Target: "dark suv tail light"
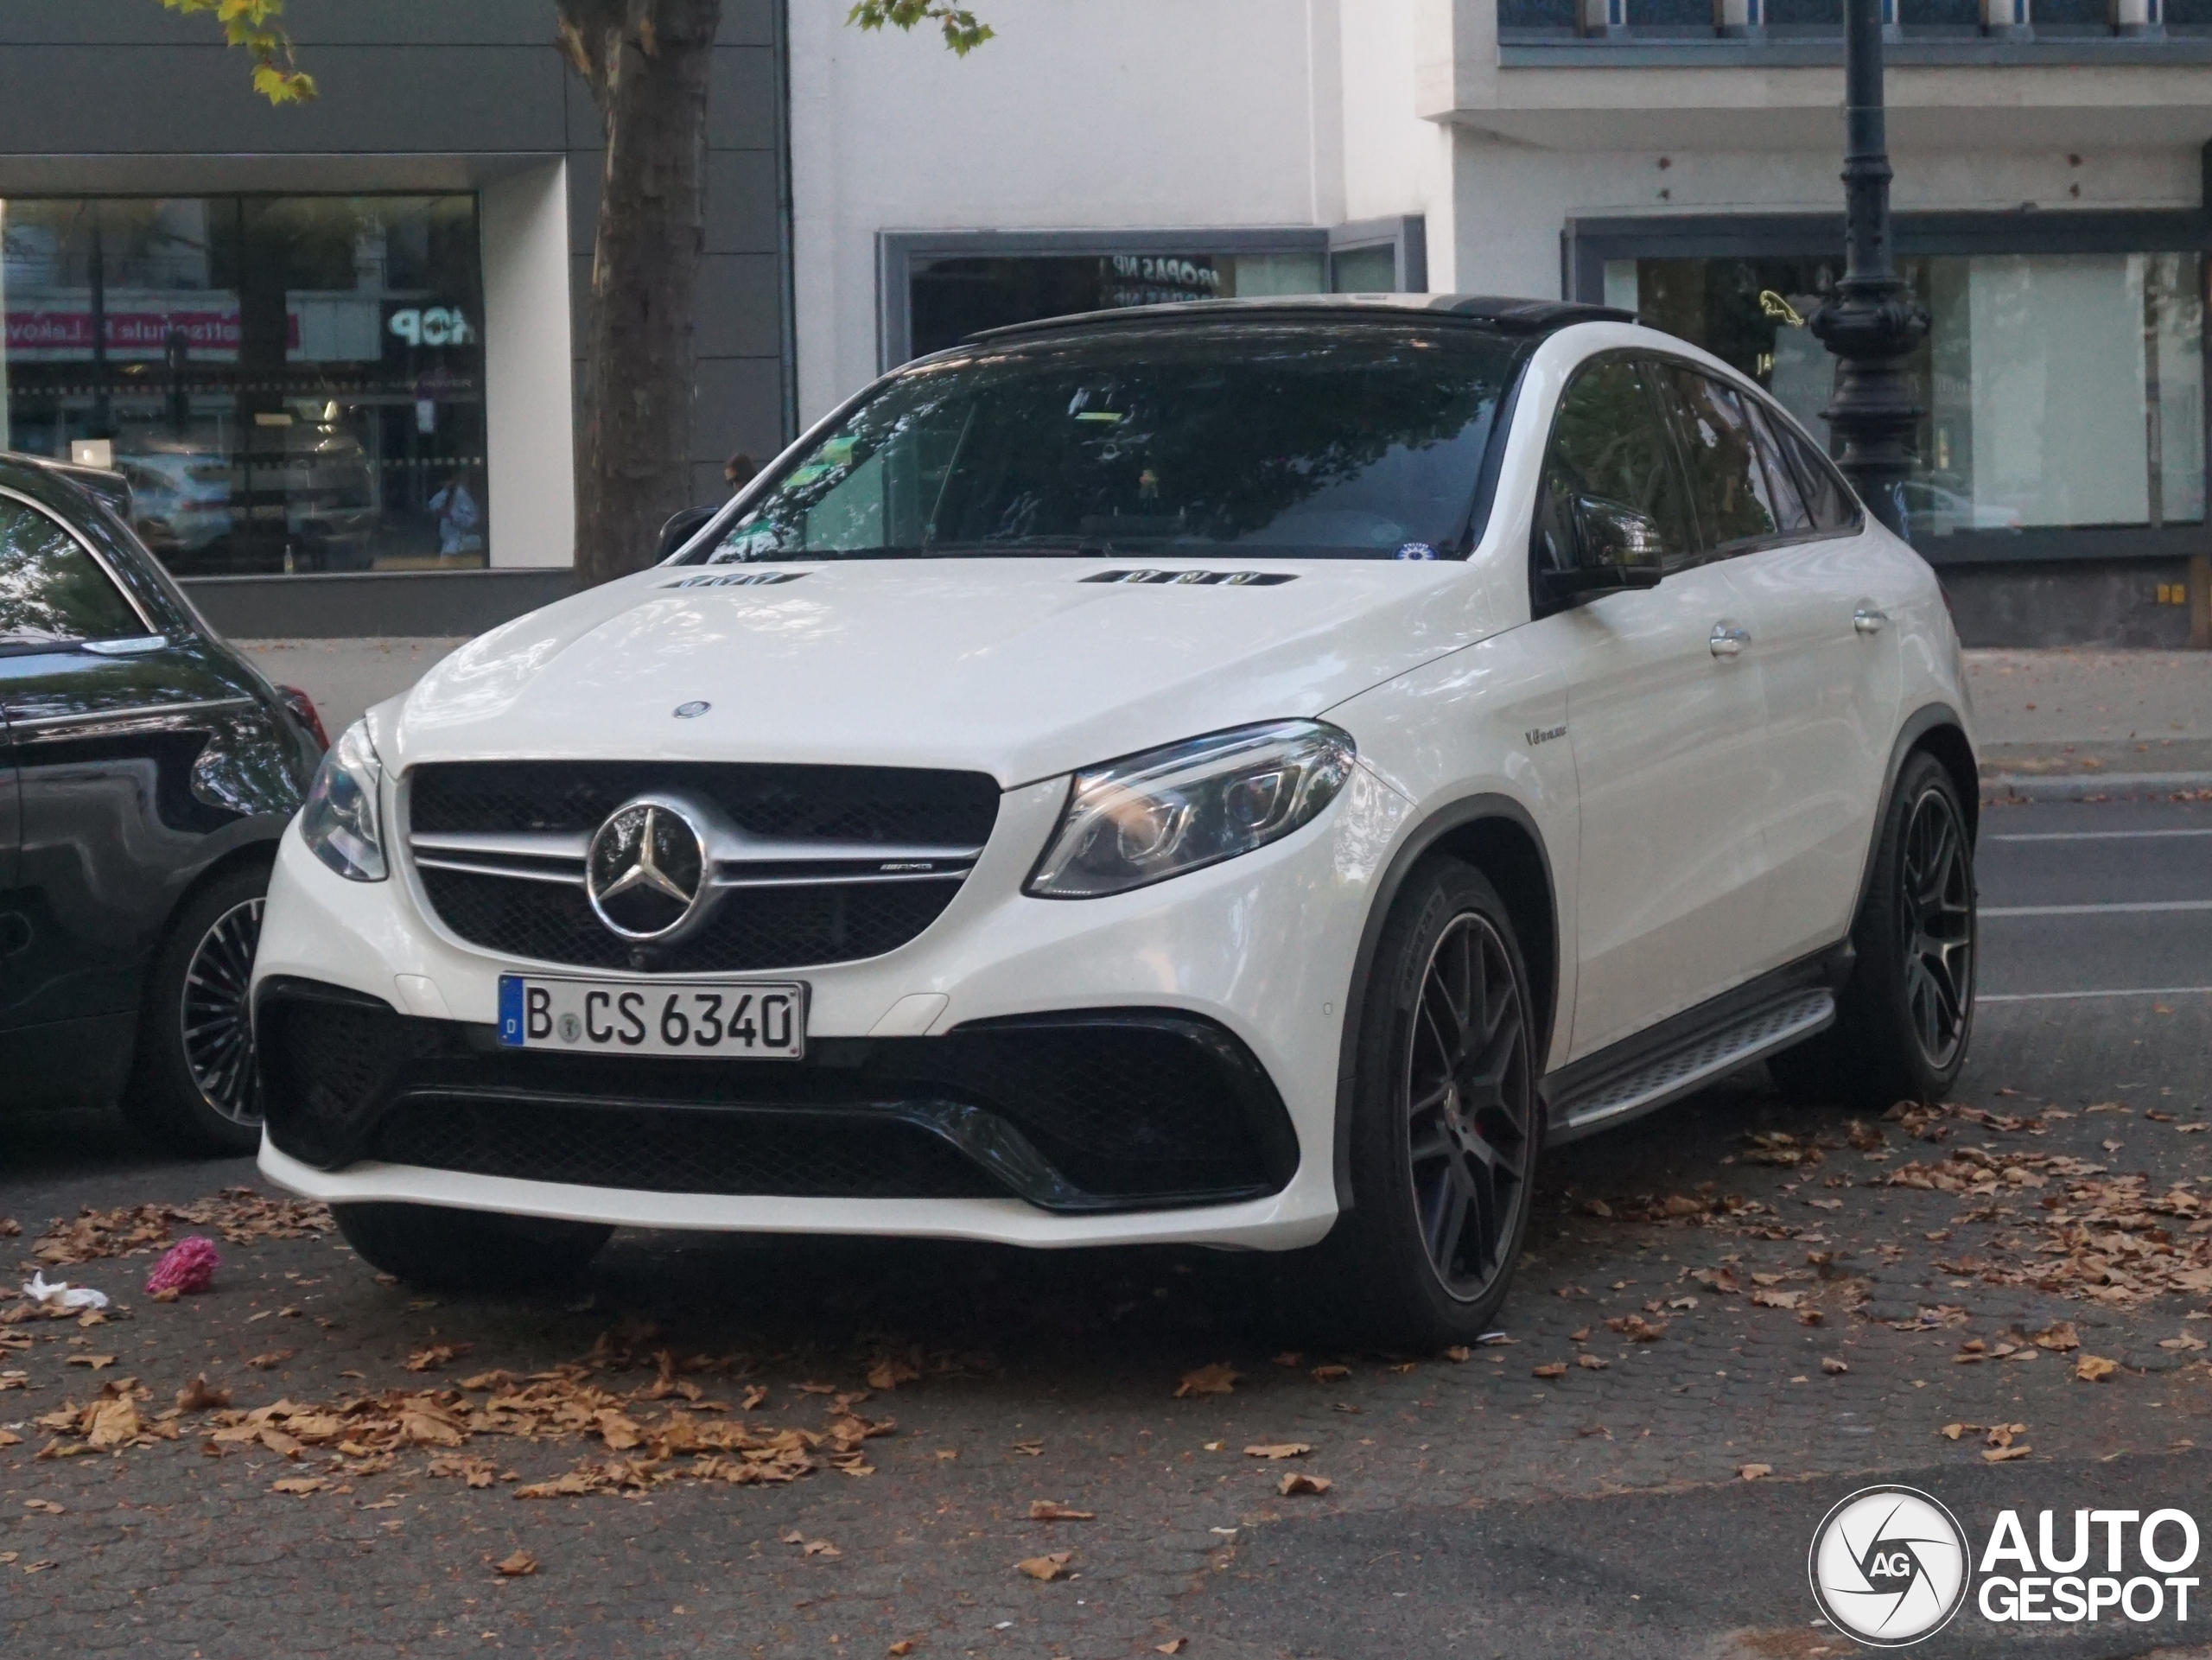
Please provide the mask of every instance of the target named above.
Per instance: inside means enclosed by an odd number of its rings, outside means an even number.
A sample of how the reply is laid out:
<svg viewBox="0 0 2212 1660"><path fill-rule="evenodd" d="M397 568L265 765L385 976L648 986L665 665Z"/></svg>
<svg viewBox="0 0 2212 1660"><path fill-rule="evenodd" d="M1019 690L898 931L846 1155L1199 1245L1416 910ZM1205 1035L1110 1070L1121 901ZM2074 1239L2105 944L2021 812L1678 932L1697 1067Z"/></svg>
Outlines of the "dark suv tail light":
<svg viewBox="0 0 2212 1660"><path fill-rule="evenodd" d="M329 746L327 735L310 696L303 690L284 684L276 688L280 698L307 728L315 740L319 751L327 751Z"/></svg>

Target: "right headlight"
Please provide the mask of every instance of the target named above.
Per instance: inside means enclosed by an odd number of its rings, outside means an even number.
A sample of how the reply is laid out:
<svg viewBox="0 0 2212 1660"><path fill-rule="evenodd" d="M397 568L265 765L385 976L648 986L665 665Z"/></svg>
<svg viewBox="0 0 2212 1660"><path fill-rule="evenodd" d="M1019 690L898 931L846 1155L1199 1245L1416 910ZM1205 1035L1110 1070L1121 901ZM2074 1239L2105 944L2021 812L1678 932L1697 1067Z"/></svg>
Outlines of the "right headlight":
<svg viewBox="0 0 2212 1660"><path fill-rule="evenodd" d="M1024 889L1039 898L1080 899L1121 893L1237 856L1289 835L1316 817L1338 794L1351 773L1357 750L1349 734L1323 722L1297 719L1233 729L1166 747L1078 773L1061 821Z"/></svg>
<svg viewBox="0 0 2212 1660"><path fill-rule="evenodd" d="M300 815L302 840L319 859L339 875L355 881L381 881L388 874L378 818L382 766L372 744L365 720L353 722L324 755Z"/></svg>

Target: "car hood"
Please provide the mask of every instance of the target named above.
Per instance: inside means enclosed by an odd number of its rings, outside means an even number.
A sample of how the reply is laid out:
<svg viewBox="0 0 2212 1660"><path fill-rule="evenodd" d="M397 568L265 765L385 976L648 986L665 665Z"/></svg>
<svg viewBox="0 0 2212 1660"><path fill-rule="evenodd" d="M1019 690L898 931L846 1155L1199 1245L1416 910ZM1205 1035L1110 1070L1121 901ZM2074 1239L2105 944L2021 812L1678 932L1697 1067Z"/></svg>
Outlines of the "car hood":
<svg viewBox="0 0 2212 1660"><path fill-rule="evenodd" d="M1466 563L1380 561L1187 562L1173 567L1210 577L1242 570L1289 579L1269 582L1105 582L1090 559L838 561L741 569L663 566L578 595L488 633L440 663L409 694L372 712L375 742L391 767L452 759L609 757L955 767L985 771L1008 787L1191 735L1267 719L1311 715L1496 630L1486 583Z"/></svg>

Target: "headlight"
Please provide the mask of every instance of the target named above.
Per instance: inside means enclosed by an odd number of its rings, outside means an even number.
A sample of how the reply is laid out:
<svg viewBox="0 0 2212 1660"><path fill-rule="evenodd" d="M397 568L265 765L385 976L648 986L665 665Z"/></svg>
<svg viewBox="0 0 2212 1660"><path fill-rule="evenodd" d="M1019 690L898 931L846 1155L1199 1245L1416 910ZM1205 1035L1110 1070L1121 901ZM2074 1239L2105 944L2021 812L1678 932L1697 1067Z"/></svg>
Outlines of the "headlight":
<svg viewBox="0 0 2212 1660"><path fill-rule="evenodd" d="M1350 735L1323 722L1297 720L1242 728L1179 743L1077 774L1070 803L1024 891L1039 897L1078 899L1122 893L1252 851L1290 834L1316 817L1343 788L1357 750Z"/></svg>
<svg viewBox="0 0 2212 1660"><path fill-rule="evenodd" d="M380 762L372 745L365 721L356 721L323 757L301 814L301 832L308 846L324 864L343 877L358 881L384 881L388 872L381 843L378 806L382 774Z"/></svg>

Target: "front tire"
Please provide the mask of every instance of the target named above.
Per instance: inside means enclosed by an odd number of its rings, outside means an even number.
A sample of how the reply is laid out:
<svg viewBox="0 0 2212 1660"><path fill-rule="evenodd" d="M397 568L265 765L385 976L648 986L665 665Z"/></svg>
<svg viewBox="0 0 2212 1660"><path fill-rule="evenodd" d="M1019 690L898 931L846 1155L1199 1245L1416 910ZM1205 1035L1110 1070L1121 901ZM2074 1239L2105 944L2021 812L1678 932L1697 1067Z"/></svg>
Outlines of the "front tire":
<svg viewBox="0 0 2212 1660"><path fill-rule="evenodd" d="M1539 1035L1526 964L1504 904L1484 875L1455 862L1440 861L1415 872L1386 920L1360 1011L1351 1138L1351 1205L1316 1252L1330 1320L1338 1334L1409 1349L1470 1342L1490 1328L1506 1297L1528 1224L1542 1130L1537 1084Z"/></svg>
<svg viewBox="0 0 2212 1660"><path fill-rule="evenodd" d="M250 1155L259 1145L262 1118L260 1084L252 1050L248 993L268 879L267 867L257 864L229 870L198 890L181 906L149 973L130 1078L121 1104L137 1128L185 1154L216 1156Z"/></svg>
<svg viewBox="0 0 2212 1660"><path fill-rule="evenodd" d="M410 1284L429 1289L504 1293L524 1291L565 1283L579 1275L613 1234L610 1226L410 1204L378 1202L333 1205L340 1231L359 1256L372 1266Z"/></svg>
<svg viewBox="0 0 2212 1660"><path fill-rule="evenodd" d="M1872 881L1853 929L1854 968L1839 1001L1838 1021L1827 1033L1775 1059L1770 1068L1786 1093L1811 1100L1838 1100L1859 1110L1878 1111L1903 1100L1933 1104L1947 1093L1965 1064L1974 1016L1977 925L1972 840L1959 792L1948 770L1932 755L1921 751L1908 758L1884 812Z"/></svg>

